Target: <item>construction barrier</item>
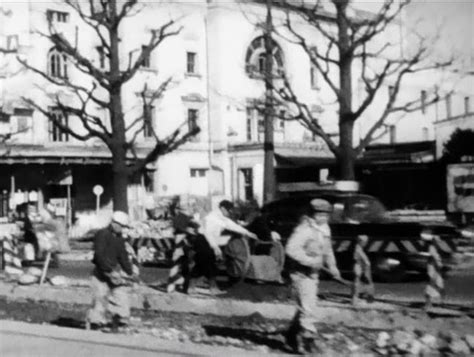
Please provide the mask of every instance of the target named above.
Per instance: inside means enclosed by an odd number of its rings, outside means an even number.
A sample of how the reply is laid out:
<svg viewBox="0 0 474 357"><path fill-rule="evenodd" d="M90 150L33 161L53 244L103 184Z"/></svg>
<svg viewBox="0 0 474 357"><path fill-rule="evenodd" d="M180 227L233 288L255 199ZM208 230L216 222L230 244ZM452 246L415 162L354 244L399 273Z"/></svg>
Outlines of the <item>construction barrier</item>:
<svg viewBox="0 0 474 357"><path fill-rule="evenodd" d="M186 251L187 250L186 235L184 234L177 234L175 238L175 242L172 259L172 266L170 270L167 288L167 292L170 293L176 291L178 287L184 292L186 293L188 284L189 274L189 268L187 256Z"/></svg>
<svg viewBox="0 0 474 357"><path fill-rule="evenodd" d="M426 307L431 307L433 302L441 303L444 293L444 280L442 274L442 262L441 257L438 251L438 244L439 240L437 237L433 237L433 238L427 241L428 245L428 252L429 254L427 268L428 279L428 283L425 290Z"/></svg>

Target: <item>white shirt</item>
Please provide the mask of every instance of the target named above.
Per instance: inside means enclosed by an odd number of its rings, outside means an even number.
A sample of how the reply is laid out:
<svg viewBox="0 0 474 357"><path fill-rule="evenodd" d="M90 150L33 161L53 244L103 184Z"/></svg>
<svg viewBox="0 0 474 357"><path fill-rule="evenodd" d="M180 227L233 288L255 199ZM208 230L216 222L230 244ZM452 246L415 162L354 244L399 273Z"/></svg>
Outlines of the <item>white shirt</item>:
<svg viewBox="0 0 474 357"><path fill-rule="evenodd" d="M236 223L228 217L224 216L220 209L211 212L204 218L203 233L212 248L215 248L221 246L225 246L231 238L230 235L222 235L222 231L226 230L243 235L247 235L251 234L248 230Z"/></svg>

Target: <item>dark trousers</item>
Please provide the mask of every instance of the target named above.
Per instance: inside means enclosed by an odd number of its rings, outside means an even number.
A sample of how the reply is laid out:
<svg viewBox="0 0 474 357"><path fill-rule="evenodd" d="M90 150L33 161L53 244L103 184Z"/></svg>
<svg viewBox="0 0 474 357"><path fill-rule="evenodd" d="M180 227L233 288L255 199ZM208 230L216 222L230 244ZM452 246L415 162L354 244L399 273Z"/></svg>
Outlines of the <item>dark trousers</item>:
<svg viewBox="0 0 474 357"><path fill-rule="evenodd" d="M199 234L200 235L194 235L191 240L192 242L192 248L194 251L194 267L191 273L193 278L204 277L210 279L214 279L217 275L217 263L215 254L213 250L204 236Z"/></svg>

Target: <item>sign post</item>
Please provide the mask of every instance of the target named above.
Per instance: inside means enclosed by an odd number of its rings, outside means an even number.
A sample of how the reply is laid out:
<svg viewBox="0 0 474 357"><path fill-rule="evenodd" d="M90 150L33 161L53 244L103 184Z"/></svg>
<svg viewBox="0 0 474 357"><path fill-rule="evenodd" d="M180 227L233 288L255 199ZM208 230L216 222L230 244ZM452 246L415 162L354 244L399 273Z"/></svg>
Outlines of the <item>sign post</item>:
<svg viewBox="0 0 474 357"><path fill-rule="evenodd" d="M100 185L95 185L93 188L93 192L96 196L96 213L98 216L100 205L100 196L103 194L104 190L102 186Z"/></svg>

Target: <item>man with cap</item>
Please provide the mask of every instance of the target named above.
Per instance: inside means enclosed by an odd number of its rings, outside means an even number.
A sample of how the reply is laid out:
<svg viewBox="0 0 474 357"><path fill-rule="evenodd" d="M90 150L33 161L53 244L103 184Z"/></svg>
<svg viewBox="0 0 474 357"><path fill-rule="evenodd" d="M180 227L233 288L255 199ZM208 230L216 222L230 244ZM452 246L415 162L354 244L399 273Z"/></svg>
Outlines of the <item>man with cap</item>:
<svg viewBox="0 0 474 357"><path fill-rule="evenodd" d="M314 341L316 334L314 310L316 306L319 280L319 272L325 264L335 279L340 279L340 273L337 267L332 246L328 221L332 207L330 203L322 199L314 199L310 201L309 214L303 216L300 222L289 237L286 248L288 258L290 276L297 299L297 311L286 336L287 344L297 352L303 353L308 352L313 352L316 347Z"/></svg>
<svg viewBox="0 0 474 357"><path fill-rule="evenodd" d="M124 228L128 228L128 215L120 210L113 213L112 220L109 226L98 231L95 236L94 241L94 253L93 262L95 266L92 278L92 287L94 298L93 308L89 310L87 317L86 327L90 329L90 325L103 326L107 323L107 311L112 315L112 331L116 332L120 324L123 324L130 316L130 308L127 288L135 277L133 275L133 270L122 234Z"/></svg>
<svg viewBox="0 0 474 357"><path fill-rule="evenodd" d="M211 292L219 292L216 282L216 259L221 260L223 255L222 250L227 244L231 238L231 234L239 234L253 239L257 239L256 235L234 221L230 218L234 207L233 203L227 200L224 200L219 203L218 209L210 212L204 219L203 230L203 234L206 240L200 242L200 247L196 251L195 261L197 266L204 270L210 284ZM207 267L205 270L203 264Z"/></svg>

